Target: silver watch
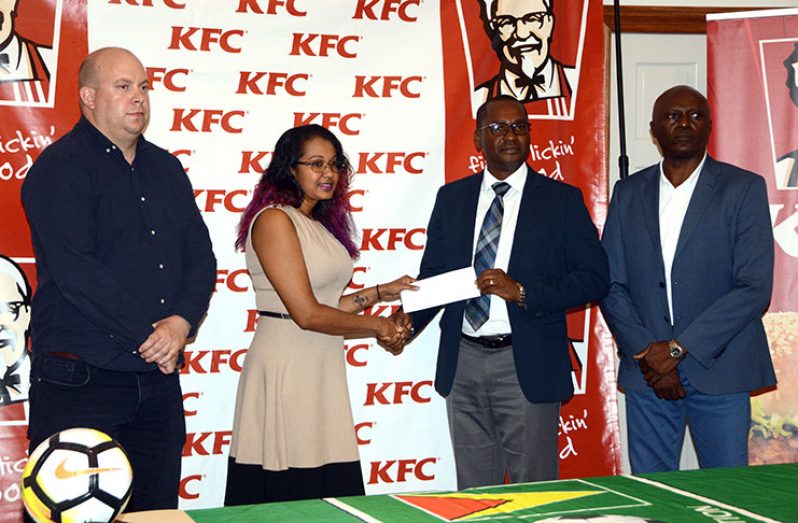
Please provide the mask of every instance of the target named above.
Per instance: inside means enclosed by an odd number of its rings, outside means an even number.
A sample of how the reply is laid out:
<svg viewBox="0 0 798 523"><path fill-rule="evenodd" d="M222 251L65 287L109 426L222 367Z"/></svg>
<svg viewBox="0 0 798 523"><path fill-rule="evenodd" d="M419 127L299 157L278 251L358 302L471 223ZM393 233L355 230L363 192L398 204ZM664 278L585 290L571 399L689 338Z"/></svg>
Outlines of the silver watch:
<svg viewBox="0 0 798 523"><path fill-rule="evenodd" d="M686 354L686 350L675 340L671 340L669 343L669 352L671 357L675 359L680 359Z"/></svg>

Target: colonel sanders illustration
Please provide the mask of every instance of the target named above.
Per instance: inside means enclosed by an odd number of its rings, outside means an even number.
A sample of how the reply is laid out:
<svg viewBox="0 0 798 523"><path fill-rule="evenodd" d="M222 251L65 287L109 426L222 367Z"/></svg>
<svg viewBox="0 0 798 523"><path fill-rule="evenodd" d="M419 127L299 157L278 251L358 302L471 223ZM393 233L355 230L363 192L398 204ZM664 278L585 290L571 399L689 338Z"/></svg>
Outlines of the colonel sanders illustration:
<svg viewBox="0 0 798 523"><path fill-rule="evenodd" d="M777 180L781 181L784 187L798 187L798 150L793 150L777 159L776 170ZM790 97L794 105L798 108L798 42L796 42L794 50L784 61L784 65L786 69L786 85L789 90Z"/></svg>
<svg viewBox="0 0 798 523"><path fill-rule="evenodd" d="M18 265L8 258L0 254L0 406L26 400L28 396L28 382L29 360L27 351L28 333L31 316L30 307L31 289L24 274Z"/></svg>
<svg viewBox="0 0 798 523"><path fill-rule="evenodd" d="M561 64L550 54L555 22L555 17L552 9L554 0L480 0L480 16L484 28L501 63L498 73L486 82L476 87L475 96L483 101L499 95L510 95L525 103L555 98L558 102L558 114L569 110L572 88L576 81L576 71L574 67ZM532 110L529 114L538 114L539 111Z"/></svg>
<svg viewBox="0 0 798 523"><path fill-rule="evenodd" d="M16 32L15 21L20 0L0 0L0 103L15 105L42 105L47 103L49 92L50 70L48 66L53 56L53 49L30 41Z"/></svg>

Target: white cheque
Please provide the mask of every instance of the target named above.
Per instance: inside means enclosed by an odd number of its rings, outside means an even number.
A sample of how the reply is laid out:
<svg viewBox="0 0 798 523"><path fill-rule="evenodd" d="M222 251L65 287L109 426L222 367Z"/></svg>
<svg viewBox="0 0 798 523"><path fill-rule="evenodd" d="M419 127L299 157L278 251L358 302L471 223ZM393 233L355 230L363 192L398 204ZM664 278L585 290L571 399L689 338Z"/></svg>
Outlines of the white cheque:
<svg viewBox="0 0 798 523"><path fill-rule="evenodd" d="M459 269L414 282L418 289L401 291L402 304L404 312L412 312L467 299L478 297L480 293L476 285L475 271L472 266Z"/></svg>

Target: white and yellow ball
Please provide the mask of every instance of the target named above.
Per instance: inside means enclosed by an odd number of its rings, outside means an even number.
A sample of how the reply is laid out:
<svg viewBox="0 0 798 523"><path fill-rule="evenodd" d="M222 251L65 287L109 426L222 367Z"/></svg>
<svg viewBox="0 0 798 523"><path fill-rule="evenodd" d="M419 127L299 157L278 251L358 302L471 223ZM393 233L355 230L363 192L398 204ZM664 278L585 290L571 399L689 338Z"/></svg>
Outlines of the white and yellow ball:
<svg viewBox="0 0 798 523"><path fill-rule="evenodd" d="M22 495L24 506L31 517L39 523L80 523L113 521L123 510L131 495L133 478L130 463L122 446L105 433L90 428L75 428L62 431L52 436L38 446L31 455L22 476Z"/></svg>

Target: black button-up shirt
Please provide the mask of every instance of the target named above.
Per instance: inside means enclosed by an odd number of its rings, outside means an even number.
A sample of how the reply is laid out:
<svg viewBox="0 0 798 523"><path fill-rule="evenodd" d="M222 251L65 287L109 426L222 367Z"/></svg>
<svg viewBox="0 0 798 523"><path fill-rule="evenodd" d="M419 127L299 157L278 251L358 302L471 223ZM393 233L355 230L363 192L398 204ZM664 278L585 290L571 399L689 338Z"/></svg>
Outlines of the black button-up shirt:
<svg viewBox="0 0 798 523"><path fill-rule="evenodd" d="M138 353L138 348L152 332L152 323L176 313L192 324L192 335L207 309L215 280L216 264L209 235L194 200L192 187L179 161L164 150L140 137L132 165L127 162L121 150L83 117L70 132L44 150L29 171L22 188L22 198L31 229L37 265L38 285L32 305L31 335L33 355L53 351L74 353L93 365L106 369L138 372L155 370L156 364L147 364Z"/></svg>

